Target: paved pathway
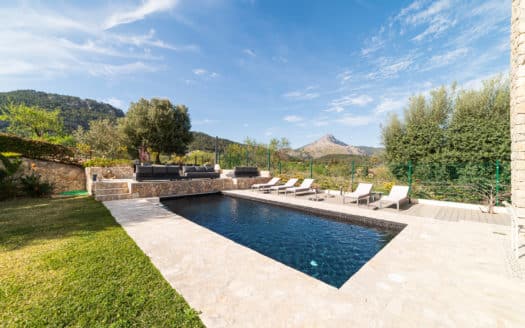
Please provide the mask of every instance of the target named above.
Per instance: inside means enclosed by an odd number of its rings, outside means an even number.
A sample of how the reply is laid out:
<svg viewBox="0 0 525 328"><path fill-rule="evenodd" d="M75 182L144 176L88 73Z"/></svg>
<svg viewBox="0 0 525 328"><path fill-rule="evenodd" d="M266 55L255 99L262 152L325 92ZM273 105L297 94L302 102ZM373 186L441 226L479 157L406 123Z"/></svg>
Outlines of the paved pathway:
<svg viewBox="0 0 525 328"><path fill-rule="evenodd" d="M248 191L228 192L240 196L255 196L267 201L288 203L403 223L407 227L339 289L335 288L214 233L159 206L158 199L138 199L104 202L113 215L151 260L171 285L186 298L190 305L200 311L203 322L209 327L525 327L525 281L518 278L509 265L507 226L461 221L451 222L408 215L403 211L372 210L328 202L313 202L305 199L252 193Z"/></svg>

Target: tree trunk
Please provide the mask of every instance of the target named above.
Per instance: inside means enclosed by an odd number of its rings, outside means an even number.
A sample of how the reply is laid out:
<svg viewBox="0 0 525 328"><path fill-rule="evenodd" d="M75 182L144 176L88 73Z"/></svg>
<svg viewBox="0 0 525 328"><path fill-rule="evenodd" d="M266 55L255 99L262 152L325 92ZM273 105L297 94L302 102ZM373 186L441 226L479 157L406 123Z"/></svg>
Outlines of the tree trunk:
<svg viewBox="0 0 525 328"><path fill-rule="evenodd" d="M155 155L155 164L161 164L160 161L160 152L156 152Z"/></svg>

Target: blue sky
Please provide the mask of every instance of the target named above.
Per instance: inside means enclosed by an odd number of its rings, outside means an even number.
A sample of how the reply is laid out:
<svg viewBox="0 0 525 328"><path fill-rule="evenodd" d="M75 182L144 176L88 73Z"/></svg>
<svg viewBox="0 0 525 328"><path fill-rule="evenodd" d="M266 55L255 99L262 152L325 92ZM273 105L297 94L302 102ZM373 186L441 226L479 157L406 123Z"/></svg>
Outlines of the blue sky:
<svg viewBox="0 0 525 328"><path fill-rule="evenodd" d="M264 143L273 137L288 137L293 147L299 147L329 133L350 144L380 146L380 126L390 112L402 112L409 96L457 81L464 88L478 88L481 81L498 74L508 75L511 0L405 0L401 1L359 0L324 1L216 0L116 0L111 1L15 1L0 6L0 90L33 89L106 101L124 110L141 97L163 97L189 106L194 130L238 141L250 137Z"/></svg>

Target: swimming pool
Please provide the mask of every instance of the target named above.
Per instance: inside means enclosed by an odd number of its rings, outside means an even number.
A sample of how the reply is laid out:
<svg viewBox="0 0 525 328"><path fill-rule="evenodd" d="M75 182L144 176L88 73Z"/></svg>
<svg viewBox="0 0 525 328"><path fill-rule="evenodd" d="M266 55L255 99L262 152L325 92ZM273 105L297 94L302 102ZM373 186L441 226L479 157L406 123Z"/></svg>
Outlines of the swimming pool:
<svg viewBox="0 0 525 328"><path fill-rule="evenodd" d="M168 209L204 227L240 244L333 286L339 288L401 230L365 226L303 211L250 200L216 194L212 195L187 197L160 200Z"/></svg>

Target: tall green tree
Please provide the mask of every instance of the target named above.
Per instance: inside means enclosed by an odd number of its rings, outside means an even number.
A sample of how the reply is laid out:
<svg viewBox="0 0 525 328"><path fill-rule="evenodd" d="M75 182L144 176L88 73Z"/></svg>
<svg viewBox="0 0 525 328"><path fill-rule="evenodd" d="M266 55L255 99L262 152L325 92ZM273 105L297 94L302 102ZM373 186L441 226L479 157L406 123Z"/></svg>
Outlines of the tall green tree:
<svg viewBox="0 0 525 328"><path fill-rule="evenodd" d="M77 141L77 148L86 152L93 156L97 157L118 159L126 157L126 148L123 135L114 123L108 119L102 119L89 122L89 129L85 130L81 125L74 133L75 138Z"/></svg>
<svg viewBox="0 0 525 328"><path fill-rule="evenodd" d="M7 105L0 109L0 120L8 122L7 132L21 136L31 138L37 138L41 139L47 136L54 136L61 135L63 131L63 124L62 119L60 116L60 110L56 110L50 111L37 107L20 104L8 103Z"/></svg>
<svg viewBox="0 0 525 328"><path fill-rule="evenodd" d="M137 103L132 103L125 118L121 120L120 125L121 130L127 138L128 142L133 149L137 149L142 146L150 148L156 153L155 162L160 164L160 154L173 154L182 155L186 153L188 145L192 140L190 117L186 106L182 105L173 106L168 99L159 99L155 98L148 100L142 98Z"/></svg>

